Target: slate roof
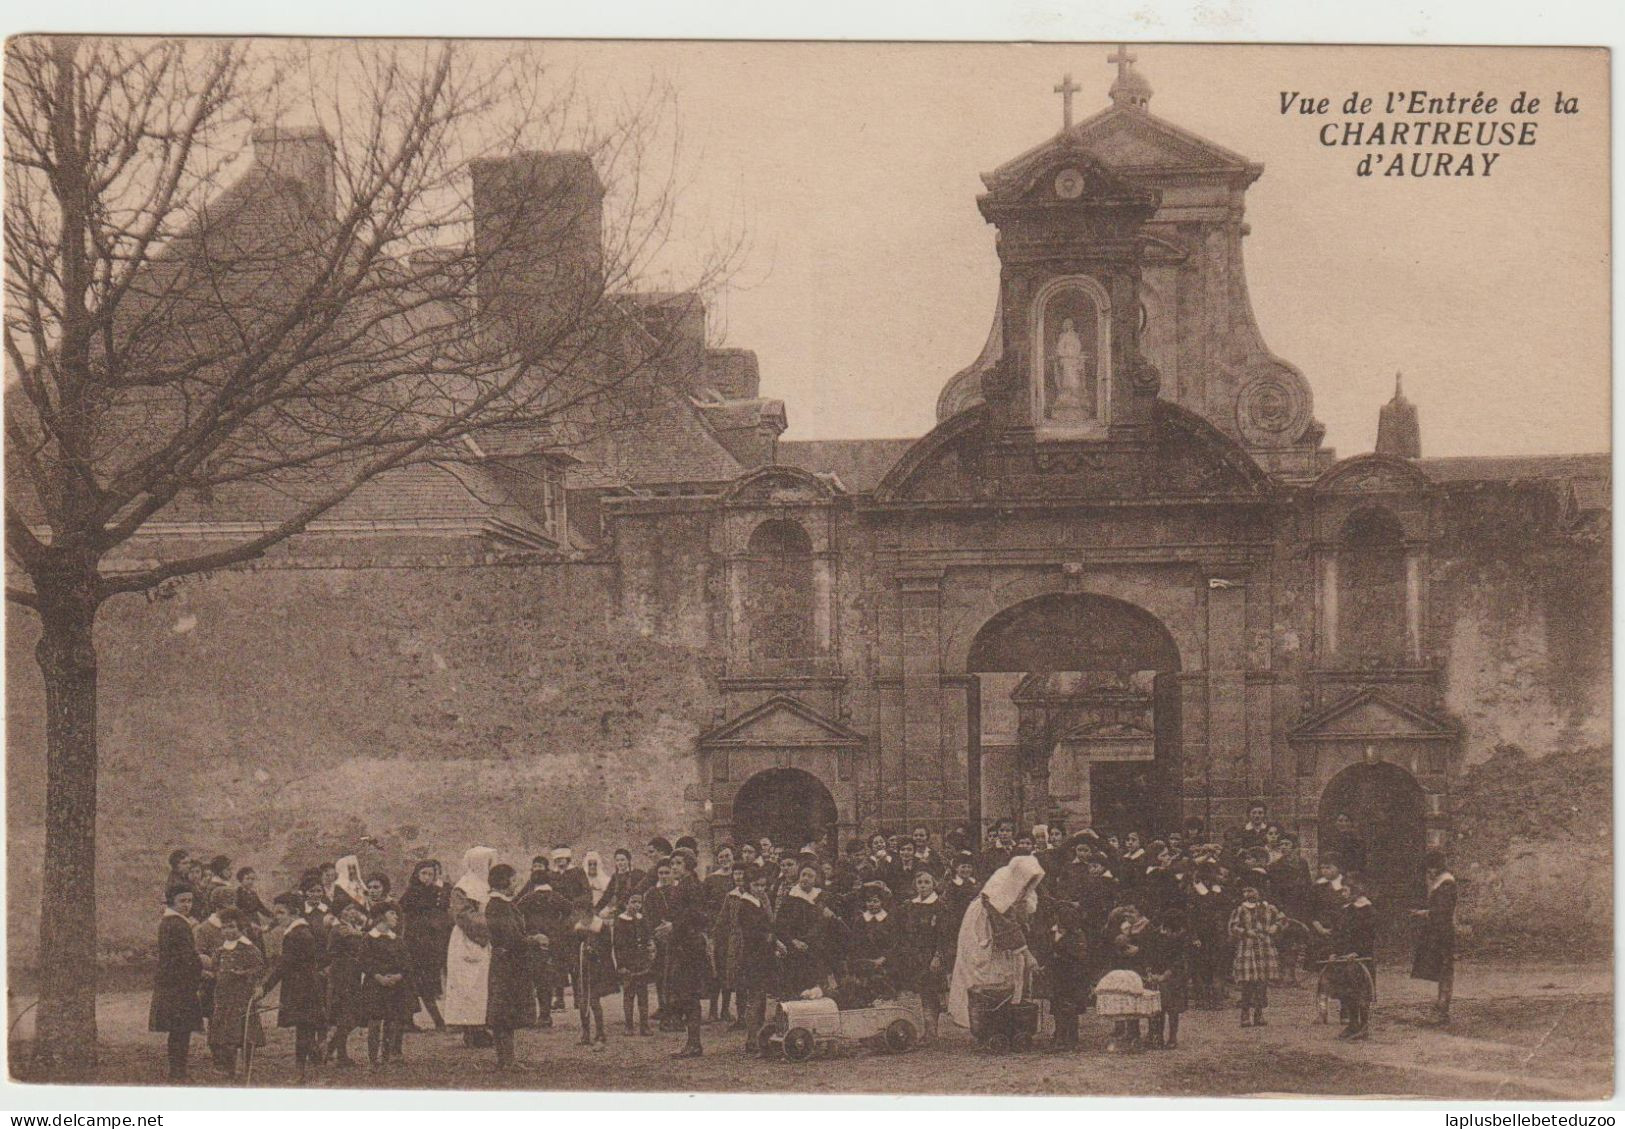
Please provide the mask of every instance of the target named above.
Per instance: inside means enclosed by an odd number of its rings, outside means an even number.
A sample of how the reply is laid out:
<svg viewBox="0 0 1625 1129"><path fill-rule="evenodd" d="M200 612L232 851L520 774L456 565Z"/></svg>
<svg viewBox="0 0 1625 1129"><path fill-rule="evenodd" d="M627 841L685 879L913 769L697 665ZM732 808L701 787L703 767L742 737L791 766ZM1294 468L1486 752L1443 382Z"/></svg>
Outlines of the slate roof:
<svg viewBox="0 0 1625 1129"><path fill-rule="evenodd" d="M1502 481L1544 479L1611 480L1612 455L1604 453L1531 456L1471 456L1416 459L1413 463L1435 482L1478 481Z"/></svg>
<svg viewBox="0 0 1625 1129"><path fill-rule="evenodd" d="M570 470L567 481L571 489L594 489L691 485L730 482L746 469L720 442L685 395L667 391L652 407L639 411L627 421L588 442L574 452L583 462Z"/></svg>
<svg viewBox="0 0 1625 1129"><path fill-rule="evenodd" d="M914 438L887 438L885 439L780 441L777 446L777 462L816 473L833 474L847 491L855 493L871 492L896 463L918 440Z"/></svg>
<svg viewBox="0 0 1625 1129"><path fill-rule="evenodd" d="M549 540L543 515L522 503L518 492L504 483L502 470L473 463L437 462L399 467L368 482L313 523L315 529L336 524L351 524L409 531L414 526L466 525L470 533L503 528L520 537ZM155 534L176 523L275 523L286 519L331 484L332 479L308 478L279 487L261 482L240 483L214 491L208 499L185 493L153 518L146 531Z"/></svg>

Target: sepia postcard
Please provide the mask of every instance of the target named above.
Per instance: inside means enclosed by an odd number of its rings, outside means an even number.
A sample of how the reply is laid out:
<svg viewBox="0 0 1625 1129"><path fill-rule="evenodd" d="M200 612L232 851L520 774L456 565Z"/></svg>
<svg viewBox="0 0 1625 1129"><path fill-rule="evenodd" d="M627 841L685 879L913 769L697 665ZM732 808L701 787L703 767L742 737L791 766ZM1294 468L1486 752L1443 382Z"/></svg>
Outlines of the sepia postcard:
<svg viewBox="0 0 1625 1129"><path fill-rule="evenodd" d="M264 1089L722 1092L1600 1101L1614 1092L1609 51L1585 47L158 38L20 35L5 44L6 924L9 1076L15 1084L207 1088L220 1107L278 1109Z"/></svg>

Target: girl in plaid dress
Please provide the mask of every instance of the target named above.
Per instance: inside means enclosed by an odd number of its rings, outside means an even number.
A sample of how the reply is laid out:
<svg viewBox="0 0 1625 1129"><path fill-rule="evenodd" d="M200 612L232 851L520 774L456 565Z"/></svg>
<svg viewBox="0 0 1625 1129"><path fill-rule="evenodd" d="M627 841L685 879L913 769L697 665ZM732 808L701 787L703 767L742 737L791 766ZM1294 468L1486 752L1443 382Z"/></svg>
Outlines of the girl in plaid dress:
<svg viewBox="0 0 1625 1129"><path fill-rule="evenodd" d="M1267 1005L1267 984L1281 974L1274 938L1284 929L1287 919L1281 911L1262 899L1256 887L1248 886L1242 890L1242 903L1231 915L1228 932L1236 946L1231 975L1241 990L1241 1027L1266 1025L1262 1012Z"/></svg>

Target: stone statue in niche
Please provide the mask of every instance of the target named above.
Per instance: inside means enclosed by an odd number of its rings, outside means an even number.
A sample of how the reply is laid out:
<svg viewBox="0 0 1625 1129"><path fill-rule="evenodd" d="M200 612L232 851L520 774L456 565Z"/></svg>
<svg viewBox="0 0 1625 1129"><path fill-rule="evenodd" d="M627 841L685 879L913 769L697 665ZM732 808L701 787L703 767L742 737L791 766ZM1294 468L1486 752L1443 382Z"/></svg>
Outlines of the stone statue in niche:
<svg viewBox="0 0 1625 1129"><path fill-rule="evenodd" d="M1042 311L1041 422L1057 428L1086 428L1103 423L1101 317L1095 299L1080 287L1066 287L1049 296Z"/></svg>

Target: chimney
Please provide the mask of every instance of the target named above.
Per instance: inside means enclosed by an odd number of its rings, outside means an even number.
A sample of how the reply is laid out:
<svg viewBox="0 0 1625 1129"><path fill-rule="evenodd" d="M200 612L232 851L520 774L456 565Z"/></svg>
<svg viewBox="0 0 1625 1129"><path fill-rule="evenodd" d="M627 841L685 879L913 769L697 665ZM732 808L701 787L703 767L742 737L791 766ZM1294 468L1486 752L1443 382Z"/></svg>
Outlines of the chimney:
<svg viewBox="0 0 1625 1129"><path fill-rule="evenodd" d="M336 216L335 153L333 142L321 126L297 127L271 126L254 130L251 137L255 162L263 168L297 182L304 188L309 202L318 215L327 218Z"/></svg>
<svg viewBox="0 0 1625 1129"><path fill-rule="evenodd" d="M758 358L753 351L740 348L716 348L706 350L707 385L723 399L755 399L759 394L760 379Z"/></svg>
<svg viewBox="0 0 1625 1129"><path fill-rule="evenodd" d="M707 308L698 293L656 291L632 294L639 320L652 339L664 385L697 394L709 385L708 354L706 347Z"/></svg>
<svg viewBox="0 0 1625 1129"><path fill-rule="evenodd" d="M490 328L522 353L546 347L549 337L575 322L600 299L604 287L602 253L602 205L604 188L587 154L578 152L526 152L507 157L471 161L473 195L476 289L480 309Z"/></svg>
<svg viewBox="0 0 1625 1129"><path fill-rule="evenodd" d="M1394 397L1380 409L1375 453L1413 459L1421 457L1418 409L1404 398L1402 387L1402 374L1396 372Z"/></svg>

